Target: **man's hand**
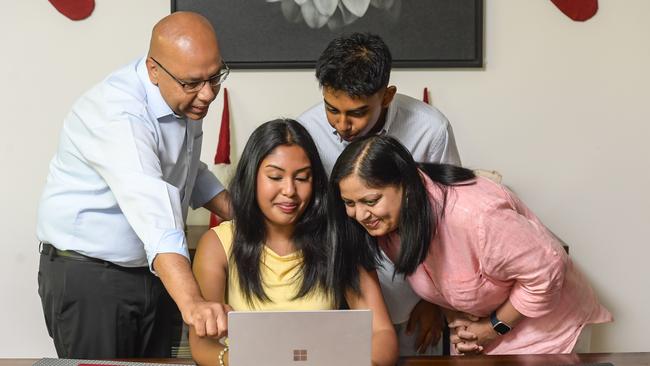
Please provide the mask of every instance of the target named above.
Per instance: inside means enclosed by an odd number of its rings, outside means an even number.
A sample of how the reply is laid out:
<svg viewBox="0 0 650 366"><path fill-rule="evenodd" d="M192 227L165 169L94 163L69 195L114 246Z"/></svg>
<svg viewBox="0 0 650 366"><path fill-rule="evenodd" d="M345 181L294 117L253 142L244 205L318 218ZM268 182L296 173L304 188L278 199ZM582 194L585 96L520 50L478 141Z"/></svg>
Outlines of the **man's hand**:
<svg viewBox="0 0 650 366"><path fill-rule="evenodd" d="M228 327L227 320L227 313L233 309L229 305L214 302L200 301L189 307L182 315L184 321L189 325L194 328L196 334L200 337L206 337L204 336L219 338L226 336Z"/></svg>
<svg viewBox="0 0 650 366"><path fill-rule="evenodd" d="M160 253L154 258L153 266L167 290L176 303L182 315L184 322L193 327L199 337L209 336L214 337L220 337L227 334L227 313L232 309L226 304L205 301L201 294L199 287L192 273L188 259L181 255L174 253Z"/></svg>
<svg viewBox="0 0 650 366"><path fill-rule="evenodd" d="M418 332L414 346L417 353L424 353L429 346L437 344L440 340L442 329L442 314L439 307L424 300L420 300L412 310L407 324L406 333L410 335L415 331Z"/></svg>

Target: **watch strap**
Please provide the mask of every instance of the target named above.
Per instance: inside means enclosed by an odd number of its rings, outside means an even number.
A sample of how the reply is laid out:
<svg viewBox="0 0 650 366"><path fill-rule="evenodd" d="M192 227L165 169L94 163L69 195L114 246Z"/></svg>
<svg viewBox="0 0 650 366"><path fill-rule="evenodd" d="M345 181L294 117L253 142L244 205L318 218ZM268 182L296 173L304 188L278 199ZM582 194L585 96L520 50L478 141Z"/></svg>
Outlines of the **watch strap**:
<svg viewBox="0 0 650 366"><path fill-rule="evenodd" d="M490 314L490 321L493 328L499 335L503 335L507 333L511 330L511 327L503 321L499 320L496 314L496 310Z"/></svg>

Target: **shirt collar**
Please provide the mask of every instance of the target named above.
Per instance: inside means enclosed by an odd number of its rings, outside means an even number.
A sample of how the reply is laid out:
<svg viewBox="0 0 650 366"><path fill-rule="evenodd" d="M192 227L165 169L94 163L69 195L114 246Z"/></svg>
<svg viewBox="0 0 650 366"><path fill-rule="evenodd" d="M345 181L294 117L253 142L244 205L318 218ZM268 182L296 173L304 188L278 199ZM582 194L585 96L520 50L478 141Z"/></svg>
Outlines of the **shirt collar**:
<svg viewBox="0 0 650 366"><path fill-rule="evenodd" d="M178 118L182 118L180 116L176 115L163 98L157 85L153 84L149 78L148 71L146 65L147 56L144 56L138 63L136 67L137 74L141 82L145 89L147 104L149 108L157 119L160 119L166 116L173 115Z"/></svg>
<svg viewBox="0 0 650 366"><path fill-rule="evenodd" d="M395 96L389 105L388 104L388 109L386 113L386 119L384 125L380 131L379 130L378 135L382 135L386 134L389 130L392 124L395 119L397 112L397 108L395 107L396 103L395 100Z"/></svg>

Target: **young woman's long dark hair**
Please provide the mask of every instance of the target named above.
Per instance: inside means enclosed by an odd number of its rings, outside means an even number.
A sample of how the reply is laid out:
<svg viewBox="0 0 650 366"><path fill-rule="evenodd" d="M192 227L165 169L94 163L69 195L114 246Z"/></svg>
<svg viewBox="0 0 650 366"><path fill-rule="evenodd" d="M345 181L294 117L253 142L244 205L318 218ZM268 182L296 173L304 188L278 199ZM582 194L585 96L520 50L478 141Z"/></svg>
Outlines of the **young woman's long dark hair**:
<svg viewBox="0 0 650 366"><path fill-rule="evenodd" d="M314 290L326 288L327 256L329 250L325 236L326 220L327 176L314 143L307 130L296 121L287 119L279 119L264 123L253 132L245 147L230 185L230 189L235 227L231 258L237 269L240 287L246 300L252 305L254 297L263 302L270 301L263 288L260 269L260 265L266 234L265 218L257 203L256 194L256 181L260 164L269 153L278 146L293 145L301 147L311 162L312 194L311 200L296 223L292 240L297 250L302 251L303 261L301 271L302 282L296 298L302 297Z"/></svg>
<svg viewBox="0 0 650 366"><path fill-rule="evenodd" d="M395 265L395 272L408 275L413 273L426 256L432 239L435 235L438 222L444 210L445 201L431 205L427 191L418 169L426 173L443 192L445 197L447 187L461 182L465 182L475 177L472 171L461 167L443 164L417 164L407 149L393 137L373 135L359 139L347 146L335 163L329 182L328 234L332 249L328 282L333 289L336 300L341 302L346 290L359 291L358 265L368 269L375 268L379 262L380 254L376 238L372 237L357 221L348 217L341 196L339 184L344 178L355 174L369 187L397 186L402 188L402 199L398 226L400 235L401 249Z"/></svg>

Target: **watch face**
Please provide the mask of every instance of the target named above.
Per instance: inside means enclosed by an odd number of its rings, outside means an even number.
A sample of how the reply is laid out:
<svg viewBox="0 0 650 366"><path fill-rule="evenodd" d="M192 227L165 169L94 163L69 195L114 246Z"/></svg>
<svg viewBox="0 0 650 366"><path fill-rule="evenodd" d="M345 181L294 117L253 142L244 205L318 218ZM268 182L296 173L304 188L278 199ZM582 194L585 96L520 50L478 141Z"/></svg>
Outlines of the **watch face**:
<svg viewBox="0 0 650 366"><path fill-rule="evenodd" d="M494 325L494 330L498 333L503 335L509 331L510 331L510 327L507 325L501 322L498 323Z"/></svg>

